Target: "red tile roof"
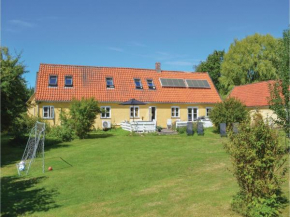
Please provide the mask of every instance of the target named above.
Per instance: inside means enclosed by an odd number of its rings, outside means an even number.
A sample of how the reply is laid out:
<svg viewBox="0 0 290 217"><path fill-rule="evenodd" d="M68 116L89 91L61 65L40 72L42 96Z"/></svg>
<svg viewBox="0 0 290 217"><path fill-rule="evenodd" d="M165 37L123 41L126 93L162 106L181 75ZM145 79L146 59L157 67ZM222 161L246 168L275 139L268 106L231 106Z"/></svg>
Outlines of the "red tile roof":
<svg viewBox="0 0 290 217"><path fill-rule="evenodd" d="M48 64L41 64L37 78L35 101L69 101L74 97L78 99L82 97L95 97L96 100L100 102L123 102L128 100L134 98L140 101L162 103L212 103L221 102L221 99L212 81L207 73L191 73L172 71L162 71L160 74L153 69L146 69L107 67L98 67ZM161 86L159 78L201 79L207 80L210 85L210 89L190 88L166 88ZM49 87L49 75L58 75L58 87ZM65 75L69 75L73 76L73 88L64 87ZM112 77L114 82L115 88L113 89L107 89L106 84L106 77ZM140 78L144 89L135 89L134 78ZM146 79L152 79L157 90L149 90Z"/></svg>
<svg viewBox="0 0 290 217"><path fill-rule="evenodd" d="M232 91L229 95L229 97L234 97L240 99L245 105L249 107L262 106L269 106L268 99L270 96L270 91L269 86L270 84L274 84L275 81L271 80L269 81L264 81L251 84L248 84L234 87Z"/></svg>

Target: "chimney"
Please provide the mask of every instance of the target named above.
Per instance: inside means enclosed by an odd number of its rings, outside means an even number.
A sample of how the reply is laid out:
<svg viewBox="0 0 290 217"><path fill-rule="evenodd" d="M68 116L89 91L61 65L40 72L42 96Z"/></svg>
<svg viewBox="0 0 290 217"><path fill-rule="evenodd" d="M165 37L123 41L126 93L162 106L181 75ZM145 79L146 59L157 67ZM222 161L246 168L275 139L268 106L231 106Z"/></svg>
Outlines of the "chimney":
<svg viewBox="0 0 290 217"><path fill-rule="evenodd" d="M156 62L155 65L155 69L159 74L161 71L161 63L160 62Z"/></svg>

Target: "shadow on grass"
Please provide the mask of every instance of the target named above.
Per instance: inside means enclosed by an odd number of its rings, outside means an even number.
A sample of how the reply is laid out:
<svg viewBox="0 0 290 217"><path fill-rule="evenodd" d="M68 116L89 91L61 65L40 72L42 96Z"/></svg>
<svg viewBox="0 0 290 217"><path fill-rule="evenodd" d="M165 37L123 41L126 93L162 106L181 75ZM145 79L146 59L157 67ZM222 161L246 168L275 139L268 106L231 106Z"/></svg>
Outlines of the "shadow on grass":
<svg viewBox="0 0 290 217"><path fill-rule="evenodd" d="M8 136L5 136L1 138L1 149L2 147L1 154L1 167L5 166L6 165L18 162L21 160L22 156L28 140L28 137L24 137L20 139L16 140L12 139ZM66 143L61 143L61 141L53 138L46 138L45 141L45 151L49 151L50 149L63 148L69 147L70 145Z"/></svg>
<svg viewBox="0 0 290 217"><path fill-rule="evenodd" d="M44 188L35 188L36 185L45 179L45 177L32 178L28 179L12 176L2 177L1 182L1 197L2 201L1 208L1 216L21 216L25 214L31 215L35 212L47 211L51 209L59 207L53 199L59 193L55 190L47 190Z"/></svg>
<svg viewBox="0 0 290 217"><path fill-rule="evenodd" d="M114 136L113 134L109 133L91 133L91 135L90 133L86 139L95 139L102 138L106 138Z"/></svg>

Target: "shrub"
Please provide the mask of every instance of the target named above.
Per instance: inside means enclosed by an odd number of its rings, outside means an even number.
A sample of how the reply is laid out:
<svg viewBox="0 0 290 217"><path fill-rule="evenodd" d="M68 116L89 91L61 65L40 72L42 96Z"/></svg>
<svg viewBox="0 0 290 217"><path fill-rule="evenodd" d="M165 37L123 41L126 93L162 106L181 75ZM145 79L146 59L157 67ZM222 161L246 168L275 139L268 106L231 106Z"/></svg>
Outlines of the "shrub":
<svg viewBox="0 0 290 217"><path fill-rule="evenodd" d="M225 146L227 152L231 155L231 159L233 166L233 173L237 180L239 187L239 193L233 198L232 208L236 211L246 216L278 216L280 209L284 207L286 200L281 191L281 184L286 180L284 180L287 169L284 164L287 160L286 152L287 148L286 144L280 143L277 132L269 127L268 123L264 123L262 116L258 114L254 117L254 121L251 125L249 121L244 123L240 124L238 134L229 133L229 141Z"/></svg>
<svg viewBox="0 0 290 217"><path fill-rule="evenodd" d="M209 117L215 126L219 131L219 127L220 123L226 123L227 127L233 123L238 122L242 122L248 119L249 115L245 105L239 100L235 98L228 98L222 102L215 105L212 110Z"/></svg>
<svg viewBox="0 0 290 217"><path fill-rule="evenodd" d="M35 125L35 124L37 121L46 123L46 133L50 131L50 125L45 121L40 118L41 117L30 116L26 113L21 113L20 116L14 119L11 130L11 133L16 139L19 138L23 137L25 134L29 134L31 130Z"/></svg>
<svg viewBox="0 0 290 217"><path fill-rule="evenodd" d="M48 135L48 136L57 138L58 139L62 141L72 141L74 138L74 133L72 129L64 125L60 126L55 126L51 127L51 130L49 134Z"/></svg>
<svg viewBox="0 0 290 217"><path fill-rule="evenodd" d="M62 125L67 129L72 129L78 137L82 139L86 137L89 132L93 129L93 124L96 118L97 114L101 112L100 108L98 107L97 100L96 102L94 98L91 98L87 99L83 98L80 100L73 99L69 109L69 113L61 112L60 118L61 120Z"/></svg>
<svg viewBox="0 0 290 217"><path fill-rule="evenodd" d="M180 134L184 134L186 132L187 128L188 127L180 127L176 128L177 132Z"/></svg>
<svg viewBox="0 0 290 217"><path fill-rule="evenodd" d="M156 128L158 132L161 132L162 131L162 127L161 126L157 126Z"/></svg>

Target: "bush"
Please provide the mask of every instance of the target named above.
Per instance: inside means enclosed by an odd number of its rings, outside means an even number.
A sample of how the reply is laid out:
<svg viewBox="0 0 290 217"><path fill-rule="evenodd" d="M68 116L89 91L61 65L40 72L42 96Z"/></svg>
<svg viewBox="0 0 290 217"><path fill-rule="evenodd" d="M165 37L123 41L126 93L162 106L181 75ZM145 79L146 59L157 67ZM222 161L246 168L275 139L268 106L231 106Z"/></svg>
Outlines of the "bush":
<svg viewBox="0 0 290 217"><path fill-rule="evenodd" d="M156 128L158 132L161 132L162 131L162 127L161 126L157 126Z"/></svg>
<svg viewBox="0 0 290 217"><path fill-rule="evenodd" d="M247 110L245 105L239 100L235 98L229 98L220 103L217 103L213 108L209 116L211 120L215 126L219 131L220 123L226 123L227 126L231 125L232 123L239 122L239 123L244 121L248 119L249 118L249 114Z"/></svg>
<svg viewBox="0 0 290 217"><path fill-rule="evenodd" d="M101 112L100 108L98 106L97 101L95 101L93 97L88 99L83 98L80 100L73 99L69 109L69 113L67 115L65 112L61 112L60 118L61 120L62 125L65 126L65 130L71 129L75 132L76 136L77 136L82 139L86 137L89 132L93 129L93 124L96 118L97 114Z"/></svg>
<svg viewBox="0 0 290 217"><path fill-rule="evenodd" d="M47 135L50 137L54 137L62 141L72 141L74 138L74 134L73 130L66 126L62 125L63 126L55 126L51 127L51 130L49 134Z"/></svg>
<svg viewBox="0 0 290 217"><path fill-rule="evenodd" d="M21 113L20 116L14 119L11 130L11 133L15 139L21 138L22 137L26 134L29 134L31 130L35 125L37 121L42 122L44 122L46 125L46 132L47 134L50 130L50 126L47 122L43 120L39 117L30 116L26 113Z"/></svg>
<svg viewBox="0 0 290 217"><path fill-rule="evenodd" d="M279 212L285 205L286 200L281 191L281 184L286 180L284 180L287 169L284 164L287 160L286 151L288 146L279 142L278 133L269 127L268 123L264 123L262 116L258 114L254 117L254 121L251 125L249 121L248 122L240 124L238 134L229 133L229 141L225 146L227 152L231 155L231 159L233 166L233 172L237 180L239 187L239 193L233 198L232 208L236 211L246 216L279 216Z"/></svg>
<svg viewBox="0 0 290 217"><path fill-rule="evenodd" d="M186 132L187 128L188 127L180 127L176 128L177 132L180 134L184 134Z"/></svg>

